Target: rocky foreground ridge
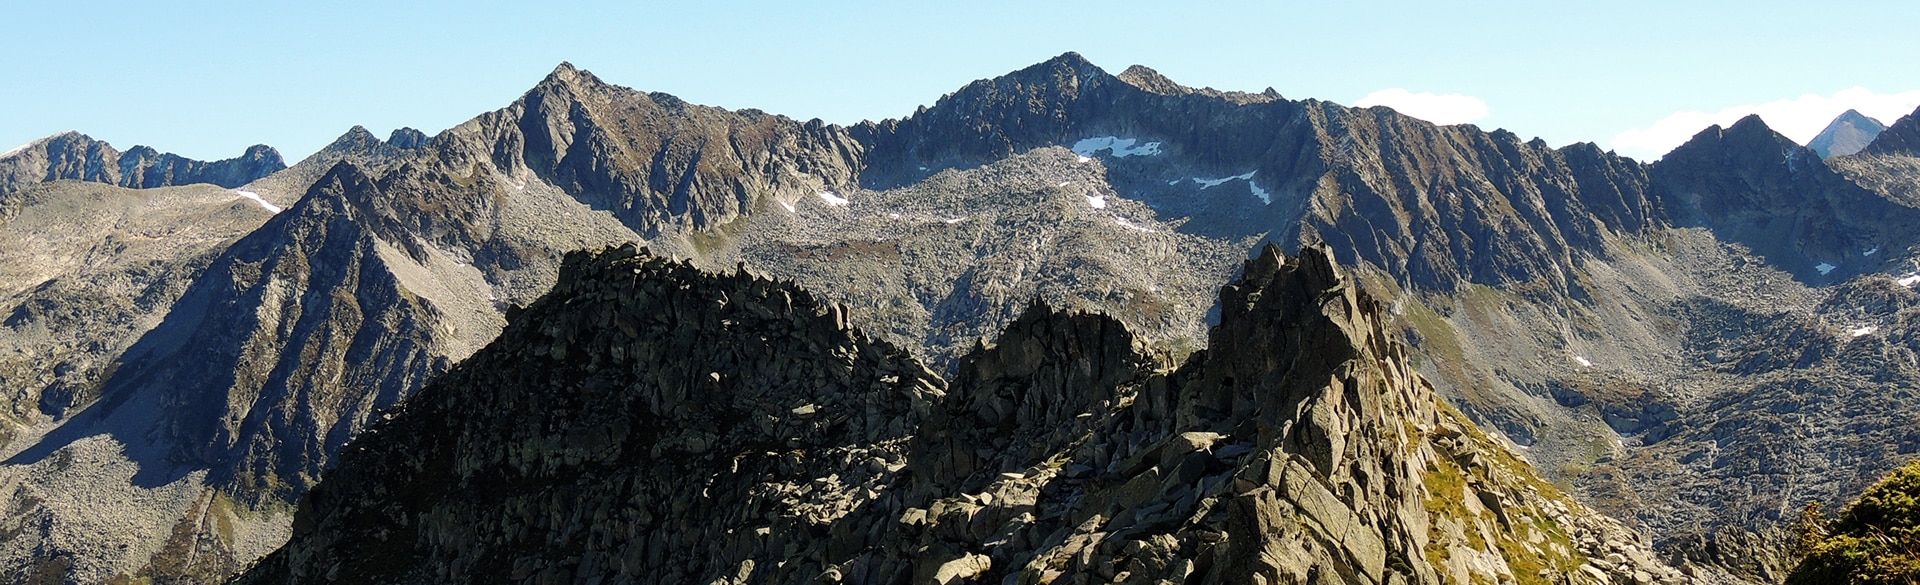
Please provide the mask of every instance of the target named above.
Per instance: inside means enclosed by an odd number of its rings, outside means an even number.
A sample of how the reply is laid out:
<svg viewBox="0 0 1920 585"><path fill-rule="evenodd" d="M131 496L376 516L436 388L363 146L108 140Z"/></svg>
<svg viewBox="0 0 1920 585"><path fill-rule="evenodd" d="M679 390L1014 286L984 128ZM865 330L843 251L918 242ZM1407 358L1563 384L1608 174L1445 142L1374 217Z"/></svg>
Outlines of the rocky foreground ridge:
<svg viewBox="0 0 1920 585"><path fill-rule="evenodd" d="M240 583L597 582L1235 583L1686 582L1689 577L1656 561L1632 532L1568 499L1439 400L1381 319L1384 307L1315 247L1287 259L1271 246L1220 294L1224 313L1208 348L1175 368L1110 317L1031 306L997 341L968 353L950 382L895 347L850 328L846 311L793 286L740 272L714 275L628 247L568 255L554 291L515 315L499 339L433 382L346 448L338 469L300 500L291 541L236 581Z"/></svg>

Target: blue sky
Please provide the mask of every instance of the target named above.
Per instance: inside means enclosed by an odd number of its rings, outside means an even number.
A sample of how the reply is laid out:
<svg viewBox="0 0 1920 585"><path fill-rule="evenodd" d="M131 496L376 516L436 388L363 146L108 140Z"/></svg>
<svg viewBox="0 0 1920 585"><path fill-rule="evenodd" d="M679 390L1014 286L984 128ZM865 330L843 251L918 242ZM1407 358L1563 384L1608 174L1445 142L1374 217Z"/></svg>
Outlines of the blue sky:
<svg viewBox="0 0 1920 585"><path fill-rule="evenodd" d="M403 125L435 132L511 102L564 59L622 86L671 93L694 102L845 123L905 115L974 79L995 76L1072 49L1115 74L1137 62L1187 85L1255 91L1271 86L1288 97L1386 103L1441 122L1468 120L1561 144L1587 140L1647 159L1706 124L1759 110L1772 124L1804 139L1849 104L1872 104L1884 123L1920 103L1920 37L1910 29L1920 18L1919 2L1686 2L1677 0L1593 2L1037 2L583 2L24 2L5 0L0 12L0 150L64 130L79 130L123 148L140 143L202 159L230 157L254 142L274 145L292 160L307 155L357 123L381 133Z"/></svg>

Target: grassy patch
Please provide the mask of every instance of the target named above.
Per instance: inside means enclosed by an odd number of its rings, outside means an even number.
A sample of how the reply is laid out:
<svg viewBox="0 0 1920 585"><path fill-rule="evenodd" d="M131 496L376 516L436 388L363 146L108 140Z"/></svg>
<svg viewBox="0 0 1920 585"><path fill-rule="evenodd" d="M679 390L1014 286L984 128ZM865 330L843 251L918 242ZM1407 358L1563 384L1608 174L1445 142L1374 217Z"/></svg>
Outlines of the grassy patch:
<svg viewBox="0 0 1920 585"><path fill-rule="evenodd" d="M1442 415L1467 432L1461 439L1470 442L1488 461L1494 473L1490 476L1464 468L1445 455L1437 458L1423 475L1428 497L1426 507L1430 516L1452 518L1466 523L1467 545L1478 550L1498 550L1517 583L1551 585L1552 577L1574 572L1587 559L1575 547L1567 531L1538 506L1515 506L1506 510L1512 530L1494 529L1495 542L1488 543L1476 525L1496 526L1499 519L1489 510L1473 515L1463 498L1475 497L1472 484L1498 485L1505 493L1530 492L1539 498L1555 502L1572 510L1579 510L1578 504L1557 487L1545 481L1526 463L1498 445L1457 410L1436 397L1436 405ZM1445 536L1435 521L1425 555L1436 566L1443 566L1448 555L1441 541ZM1529 545L1529 534L1537 534L1540 542Z"/></svg>

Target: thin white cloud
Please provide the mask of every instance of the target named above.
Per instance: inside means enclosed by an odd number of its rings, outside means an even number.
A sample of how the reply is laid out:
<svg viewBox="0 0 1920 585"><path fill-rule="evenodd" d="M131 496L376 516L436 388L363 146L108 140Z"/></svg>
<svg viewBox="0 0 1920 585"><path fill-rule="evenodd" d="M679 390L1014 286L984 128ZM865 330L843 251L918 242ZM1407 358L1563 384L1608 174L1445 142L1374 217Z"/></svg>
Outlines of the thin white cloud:
<svg viewBox="0 0 1920 585"><path fill-rule="evenodd" d="M1685 111L1669 115L1648 126L1630 129L1615 136L1609 146L1622 154L1646 160L1659 158L1706 128L1716 124L1725 127L1750 114L1757 114L1774 130L1801 144L1809 142L1835 118L1850 108L1889 125L1920 107L1920 90L1886 94L1876 93L1863 87L1852 87L1827 96L1807 94L1795 99L1784 99L1757 105L1742 105L1725 108L1715 112Z"/></svg>
<svg viewBox="0 0 1920 585"><path fill-rule="evenodd" d="M1436 94L1428 92L1413 93L1403 88L1388 88L1371 93L1356 102L1356 107L1387 106L1401 113L1441 125L1470 123L1486 117L1489 111L1486 103L1479 98L1460 94Z"/></svg>

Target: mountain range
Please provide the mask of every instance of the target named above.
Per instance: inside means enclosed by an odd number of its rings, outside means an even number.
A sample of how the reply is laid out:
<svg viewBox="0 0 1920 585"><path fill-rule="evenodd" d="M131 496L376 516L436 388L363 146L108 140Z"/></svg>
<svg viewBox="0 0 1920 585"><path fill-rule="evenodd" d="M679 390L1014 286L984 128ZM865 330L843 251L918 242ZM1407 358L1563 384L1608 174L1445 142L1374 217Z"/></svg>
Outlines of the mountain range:
<svg viewBox="0 0 1920 585"><path fill-rule="evenodd" d="M1182 86L1140 65L1113 76L1072 52L1008 75L972 83L905 118L845 126L702 106L610 84L565 63L513 103L433 136L402 129L383 142L360 127L289 168L268 148L207 164L62 134L0 157L6 429L0 497L0 564L32 580L218 582L258 562L249 583L343 575L398 582L506 574L505 580L747 580L1052 579L1138 563L1137 578L1465 582L1475 578L1773 582L1790 570L1781 528L1807 500L1838 506L1920 449L1914 261L1920 220L1920 116L1904 116L1856 153L1827 156L1782 137L1757 117L1706 130L1651 165L1583 143L1558 148L1502 130L1433 125L1390 110ZM690 485L661 479L724 475L689 508ZM570 257L633 241L649 249ZM520 487L493 495L474 481Z"/></svg>

